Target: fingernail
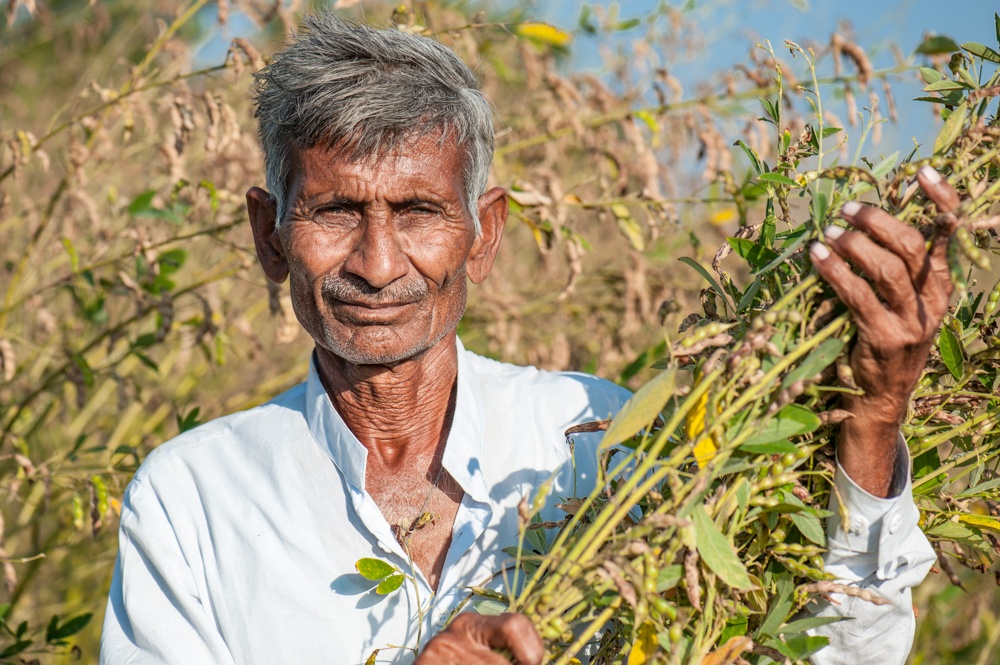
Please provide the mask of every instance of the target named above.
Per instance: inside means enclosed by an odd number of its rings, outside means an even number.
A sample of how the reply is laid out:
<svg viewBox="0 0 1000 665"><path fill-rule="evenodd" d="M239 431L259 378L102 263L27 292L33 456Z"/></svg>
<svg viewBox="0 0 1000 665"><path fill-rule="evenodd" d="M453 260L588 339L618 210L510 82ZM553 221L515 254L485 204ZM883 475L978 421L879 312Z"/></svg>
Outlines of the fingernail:
<svg viewBox="0 0 1000 665"><path fill-rule="evenodd" d="M919 171L932 185L941 182L942 178L941 174L935 169L928 165L923 165Z"/></svg>
<svg viewBox="0 0 1000 665"><path fill-rule="evenodd" d="M810 252L811 258L815 261L825 261L830 255L830 250L825 245L820 242L814 242L810 248Z"/></svg>
<svg viewBox="0 0 1000 665"><path fill-rule="evenodd" d="M823 230L823 234L825 238L835 240L843 235L846 230L842 227L834 225L829 225Z"/></svg>
<svg viewBox="0 0 1000 665"><path fill-rule="evenodd" d="M853 217L861 210L862 206L858 202L854 201L849 201L844 203L841 209L841 216Z"/></svg>

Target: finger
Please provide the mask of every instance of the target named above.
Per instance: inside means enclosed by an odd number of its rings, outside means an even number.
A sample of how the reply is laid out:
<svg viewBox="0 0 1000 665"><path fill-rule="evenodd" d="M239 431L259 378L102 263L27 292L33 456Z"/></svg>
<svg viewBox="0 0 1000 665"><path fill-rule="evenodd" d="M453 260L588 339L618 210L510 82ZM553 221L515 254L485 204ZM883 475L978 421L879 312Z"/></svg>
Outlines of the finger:
<svg viewBox="0 0 1000 665"><path fill-rule="evenodd" d="M917 179L922 189L935 204L942 213L953 213L957 211L960 205L960 198L956 191L941 175L938 171L926 164L917 171Z"/></svg>
<svg viewBox="0 0 1000 665"><path fill-rule="evenodd" d="M438 639L448 637L461 640L468 645L467 649L471 653L476 645L483 653L475 652L483 665L494 663L509 665L509 661L489 649L498 649L507 650L518 665L540 665L544 654L544 646L532 623L524 615L508 613L492 616L484 616L465 613L456 617Z"/></svg>
<svg viewBox="0 0 1000 665"><path fill-rule="evenodd" d="M471 645L457 636L442 633L422 649L414 665L510 665L510 661L501 655L491 651L481 645Z"/></svg>
<svg viewBox="0 0 1000 665"><path fill-rule="evenodd" d="M502 614L490 619L502 619L497 628L501 644L489 643L492 648L509 648L518 665L540 665L544 656L544 645L535 627L527 617L521 614Z"/></svg>
<svg viewBox="0 0 1000 665"><path fill-rule="evenodd" d="M889 309L900 314L909 314L917 309L917 293L906 265L900 257L877 244L864 234L855 232L847 232L842 227L830 226L823 232L831 248L839 255L852 263L870 278Z"/></svg>
<svg viewBox="0 0 1000 665"><path fill-rule="evenodd" d="M817 242L810 247L810 257L814 267L820 275L834 290L840 299L852 313L859 328L878 327L879 320L889 314L882 305L867 282L853 272L845 261L824 244Z"/></svg>
<svg viewBox="0 0 1000 665"><path fill-rule="evenodd" d="M919 231L905 224L887 212L877 207L863 205L854 201L848 201L841 207L840 215L855 228L867 234L888 251L897 256L902 261L912 283L917 283L926 279L927 259L926 241ZM824 233L828 234L838 227L828 227Z"/></svg>

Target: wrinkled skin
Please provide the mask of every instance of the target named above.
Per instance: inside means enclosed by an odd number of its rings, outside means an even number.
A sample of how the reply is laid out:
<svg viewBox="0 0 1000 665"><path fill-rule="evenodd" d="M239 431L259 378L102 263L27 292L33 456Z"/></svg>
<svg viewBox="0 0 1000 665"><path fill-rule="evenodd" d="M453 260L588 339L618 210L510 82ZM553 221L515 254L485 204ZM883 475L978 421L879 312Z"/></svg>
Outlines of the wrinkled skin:
<svg viewBox="0 0 1000 665"><path fill-rule="evenodd" d="M852 312L858 331L850 362L856 384L866 392L863 396L844 395L843 406L855 416L842 423L837 455L845 471L858 485L875 496L887 497L896 460L898 430L905 416L911 392L922 374L934 337L946 312L953 288L946 259L948 234L937 232L928 251L923 235L877 207L848 204L843 207L840 215L856 230L839 233L827 230L826 239L830 252L815 244L810 252L814 267ZM953 212L958 201L955 192L934 170L926 166L917 174L921 187L943 212ZM848 261L871 279L874 288L850 269Z"/></svg>
<svg viewBox="0 0 1000 665"><path fill-rule="evenodd" d="M316 344L317 366L332 403L369 453L366 487L390 523L416 515L422 506L441 519L412 536L412 559L436 589L450 541L452 523L463 492L441 469L440 461L452 417L452 397L457 371L455 328L465 308L467 278L478 284L490 274L507 216L506 193L497 187L485 193L477 203L483 231L477 235L465 201L461 151L432 135L408 142L382 160L352 162L323 147L300 150L289 193L292 203L289 215L278 225L273 197L255 187L246 196L258 256L268 278L278 283L290 278L295 313ZM842 428L839 455L847 474L872 494L886 496L894 467L897 430L946 308L951 288L941 239L927 252L921 235L875 207L848 208L842 215L857 231L827 234L829 249L813 246L813 264L853 312L859 331L851 361L856 381L867 395L844 401L854 416ZM491 617L463 613L422 649L416 664L539 665L544 655L543 644L527 617L510 614ZM946 200L944 186L924 171L919 180L932 199ZM875 290L850 270L848 261L873 278Z"/></svg>
<svg viewBox="0 0 1000 665"><path fill-rule="evenodd" d="M467 613L458 615L445 630L428 643L413 665L505 665L512 662L518 665L540 665L544 654L544 646L532 624L525 616L518 614L503 614L495 616L481 616ZM511 661L496 651L505 650L511 654Z"/></svg>

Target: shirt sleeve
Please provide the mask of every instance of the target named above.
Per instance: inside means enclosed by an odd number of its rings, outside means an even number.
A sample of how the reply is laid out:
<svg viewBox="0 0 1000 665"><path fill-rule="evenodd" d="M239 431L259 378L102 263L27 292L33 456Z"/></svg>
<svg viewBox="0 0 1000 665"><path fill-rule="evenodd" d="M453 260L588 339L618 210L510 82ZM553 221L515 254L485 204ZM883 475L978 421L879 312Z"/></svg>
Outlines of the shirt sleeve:
<svg viewBox="0 0 1000 665"><path fill-rule="evenodd" d="M234 659L217 627L204 606L192 571L185 558L167 513L153 492L136 479L130 486L122 506L119 547L102 634L100 665L188 665L196 663L234 665Z"/></svg>
<svg viewBox="0 0 1000 665"><path fill-rule="evenodd" d="M838 464L835 479L836 492L831 496L830 509L833 513L827 521L828 552L825 557L825 570L837 577L837 582L872 591L890 602L885 605L876 605L859 597L832 593L832 602L821 601L810 605L809 609L818 616L844 618L809 632L828 637L831 643L812 657L813 665L856 665L860 663L878 663L886 665L902 665L907 659L915 633L915 620L910 590L923 580L937 557L918 525L919 512L912 498L909 451L900 435L891 498L877 498L859 487Z"/></svg>

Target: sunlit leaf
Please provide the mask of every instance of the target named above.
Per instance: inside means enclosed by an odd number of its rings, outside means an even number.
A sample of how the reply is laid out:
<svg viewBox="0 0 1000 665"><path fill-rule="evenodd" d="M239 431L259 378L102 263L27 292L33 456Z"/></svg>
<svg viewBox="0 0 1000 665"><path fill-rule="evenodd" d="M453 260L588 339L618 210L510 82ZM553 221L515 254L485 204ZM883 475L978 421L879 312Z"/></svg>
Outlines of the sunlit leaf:
<svg viewBox="0 0 1000 665"><path fill-rule="evenodd" d="M377 580L381 580L391 574L396 570L393 566L381 560L373 558L362 558L357 561L355 565L358 572L365 578L373 581Z"/></svg>
<svg viewBox="0 0 1000 665"><path fill-rule="evenodd" d="M376 593L382 595L386 595L395 591L402 585L405 579L405 576L401 574L395 574L387 577L379 583L375 590Z"/></svg>
<svg viewBox="0 0 1000 665"><path fill-rule="evenodd" d="M839 338L831 338L824 341L815 349L792 371L782 380L781 388L787 388L799 380L807 380L820 373L830 365L838 358L844 347L844 342Z"/></svg>
<svg viewBox="0 0 1000 665"><path fill-rule="evenodd" d="M657 636L657 631L655 625L650 622L646 622L639 626L637 633L637 638L629 652L627 660L627 665L643 665L648 662L651 662L653 656L659 648Z"/></svg>
<svg viewBox="0 0 1000 665"><path fill-rule="evenodd" d="M817 429L821 424L820 418L806 407L798 404L789 404L784 407L759 431L740 447L744 450L749 450L748 446L770 443L789 439L791 437L811 432Z"/></svg>
<svg viewBox="0 0 1000 665"><path fill-rule="evenodd" d="M733 636L726 641L722 646L703 657L699 665L729 665L735 661L743 652L753 647L753 640L745 636Z"/></svg>
<svg viewBox="0 0 1000 665"><path fill-rule="evenodd" d="M997 63L1000 63L1000 53L993 49L987 46L973 42L966 42L961 45L961 48L985 60Z"/></svg>
<svg viewBox="0 0 1000 665"><path fill-rule="evenodd" d="M814 543L821 546L826 546L826 535L821 521L813 515L803 512L795 512L787 514L793 523L804 537Z"/></svg>
<svg viewBox="0 0 1000 665"><path fill-rule="evenodd" d="M767 172L769 173L764 173L759 176L759 180L779 184L786 185L790 187L799 187L799 184L793 179L781 174L773 172Z"/></svg>
<svg viewBox="0 0 1000 665"><path fill-rule="evenodd" d="M636 392L626 403L612 421L601 441L602 448L616 445L630 438L643 429L649 427L658 416L661 409L674 394L676 389L676 369L670 368L660 373Z"/></svg>
<svg viewBox="0 0 1000 665"><path fill-rule="evenodd" d="M658 571L657 583L656 587L658 594L677 586L684 573L682 566L678 564L665 566Z"/></svg>
<svg viewBox="0 0 1000 665"><path fill-rule="evenodd" d="M942 154L952 145L961 133L968 115L968 106L967 102L961 102L952 112L944 123L934 143L934 152L937 154Z"/></svg>
<svg viewBox="0 0 1000 665"><path fill-rule="evenodd" d="M753 585L733 546L716 526L703 506L699 505L692 511L692 515L698 552L705 564L724 582L731 587L738 589L750 589Z"/></svg>
<svg viewBox="0 0 1000 665"><path fill-rule="evenodd" d="M940 332L938 346L943 362L955 379L960 379L964 372L964 356L961 343L953 331L947 326L943 326Z"/></svg>

